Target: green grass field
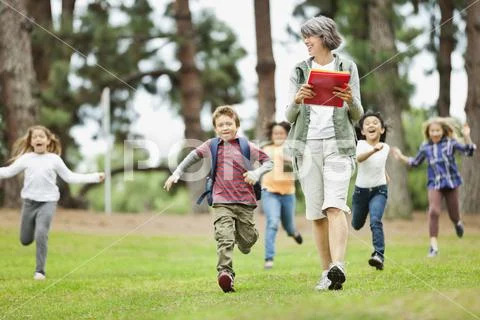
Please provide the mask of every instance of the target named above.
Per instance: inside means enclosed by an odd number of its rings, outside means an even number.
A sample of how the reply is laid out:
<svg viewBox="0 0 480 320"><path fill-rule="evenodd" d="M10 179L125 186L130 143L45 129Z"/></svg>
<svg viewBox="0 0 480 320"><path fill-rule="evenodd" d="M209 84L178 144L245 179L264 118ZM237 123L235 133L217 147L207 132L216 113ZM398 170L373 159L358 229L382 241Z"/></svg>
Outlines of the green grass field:
<svg viewBox="0 0 480 320"><path fill-rule="evenodd" d="M473 233L460 240L451 233L440 238L441 252L435 260L426 258L426 236L407 236L401 233L388 237L386 266L384 271L376 271L366 264L370 253L370 239L367 232L361 238L354 233L350 236L347 257L347 280L344 291L315 292L313 288L319 276L318 258L310 235L306 234L304 245L298 246L281 232L278 239L278 253L273 270L263 271L263 239L257 244L251 254L245 256L236 250L234 264L237 273L235 294L224 294L216 284L216 265L215 242L211 236L130 236L126 237L68 233L53 230L50 235L50 248L47 270L48 280L40 282L32 280L34 265L34 246L22 247L19 242L17 229L0 227L0 319L322 319L480 319L480 256L478 252L480 235Z"/></svg>

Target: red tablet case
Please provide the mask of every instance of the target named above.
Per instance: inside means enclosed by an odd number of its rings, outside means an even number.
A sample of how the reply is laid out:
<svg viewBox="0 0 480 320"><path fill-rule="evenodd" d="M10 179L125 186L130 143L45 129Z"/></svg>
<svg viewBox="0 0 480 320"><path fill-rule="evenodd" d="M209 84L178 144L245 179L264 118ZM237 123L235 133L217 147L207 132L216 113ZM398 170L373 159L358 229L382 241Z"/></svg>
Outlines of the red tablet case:
<svg viewBox="0 0 480 320"><path fill-rule="evenodd" d="M350 77L350 73L344 72L329 71L317 69L311 69L307 82L309 84L313 85L313 90L317 94L312 98L308 98L304 99L304 104L319 105L326 106L343 107L343 100L340 98L333 95L334 88L335 86L343 88L349 83Z"/></svg>

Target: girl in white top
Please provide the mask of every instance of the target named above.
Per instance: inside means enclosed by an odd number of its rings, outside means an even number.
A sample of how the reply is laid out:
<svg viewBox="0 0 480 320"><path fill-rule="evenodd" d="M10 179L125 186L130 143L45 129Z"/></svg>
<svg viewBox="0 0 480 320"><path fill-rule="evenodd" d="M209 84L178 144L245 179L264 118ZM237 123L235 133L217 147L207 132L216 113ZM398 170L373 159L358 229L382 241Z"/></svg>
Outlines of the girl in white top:
<svg viewBox="0 0 480 320"><path fill-rule="evenodd" d="M362 139L358 141L356 152L358 166L358 170L352 202L352 225L355 230L360 230L364 225L368 214L370 211L370 226L372 233L372 239L374 250L368 262L372 266L379 270L383 270L385 246L382 220L388 196L388 191L387 187L388 177L386 173L385 167L390 148L385 142L386 134L386 128L383 119L380 114L369 111L360 118L359 123Z"/></svg>
<svg viewBox="0 0 480 320"><path fill-rule="evenodd" d="M57 173L66 183L88 183L103 182L105 173L80 174L70 171L60 157L61 151L61 144L57 137L46 128L42 126L33 126L28 129L26 134L14 143L13 158L8 162L12 162L8 167L0 167L0 179L12 177L23 171L24 175L24 183L21 193L21 197L23 201L21 220L20 240L23 245L30 245L35 239L36 245L36 268L34 276L34 280L45 280L45 267L48 245L48 234L53 216L60 196L56 181Z"/></svg>

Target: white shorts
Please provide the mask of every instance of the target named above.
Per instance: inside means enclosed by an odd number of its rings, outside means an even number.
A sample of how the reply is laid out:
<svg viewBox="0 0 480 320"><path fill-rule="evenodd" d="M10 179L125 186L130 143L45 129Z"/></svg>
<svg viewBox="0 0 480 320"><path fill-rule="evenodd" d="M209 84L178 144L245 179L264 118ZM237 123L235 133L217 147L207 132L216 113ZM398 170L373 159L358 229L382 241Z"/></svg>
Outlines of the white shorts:
<svg viewBox="0 0 480 320"><path fill-rule="evenodd" d="M307 140L305 151L303 155L296 158L299 180L305 197L306 209L306 216L307 220L316 220L326 217L325 210L331 207L340 209L347 213L351 212L346 203L350 180L353 174L355 167L355 160L353 156L348 156L339 154L335 138L323 139Z"/></svg>

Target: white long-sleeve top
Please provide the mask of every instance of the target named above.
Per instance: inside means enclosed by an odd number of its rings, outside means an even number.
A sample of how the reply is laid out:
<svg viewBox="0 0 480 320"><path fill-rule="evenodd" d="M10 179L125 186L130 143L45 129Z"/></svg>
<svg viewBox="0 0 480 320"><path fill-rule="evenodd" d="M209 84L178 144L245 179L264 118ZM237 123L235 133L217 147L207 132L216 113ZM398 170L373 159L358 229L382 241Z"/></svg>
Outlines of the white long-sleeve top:
<svg viewBox="0 0 480 320"><path fill-rule="evenodd" d="M0 168L0 179L9 178L14 176L23 171L25 172L24 177L24 184L21 193L21 198L26 199L43 202L52 201L58 201L60 196L59 190L56 181L57 173L66 183L91 183L100 182L100 176L98 173L84 174L75 173L68 169L64 162L57 154L49 153L38 154L34 152L30 152L21 156L9 166Z"/></svg>

